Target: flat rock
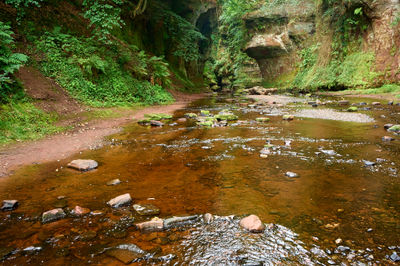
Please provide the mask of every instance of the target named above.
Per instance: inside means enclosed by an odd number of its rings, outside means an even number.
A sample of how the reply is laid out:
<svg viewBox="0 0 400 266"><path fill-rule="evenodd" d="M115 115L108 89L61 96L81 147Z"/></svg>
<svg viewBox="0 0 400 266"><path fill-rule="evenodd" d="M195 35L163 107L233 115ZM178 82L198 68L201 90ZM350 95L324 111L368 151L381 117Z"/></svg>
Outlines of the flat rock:
<svg viewBox="0 0 400 266"><path fill-rule="evenodd" d="M98 163L96 161L92 160L88 160L78 159L79 160L74 160L70 162L67 166L70 168L81 171L89 171L97 168L98 167Z"/></svg>
<svg viewBox="0 0 400 266"><path fill-rule="evenodd" d="M80 216L88 214L91 212L90 209L81 207L79 206L74 206L76 207L72 210L72 214L78 216Z"/></svg>
<svg viewBox="0 0 400 266"><path fill-rule="evenodd" d="M164 227L164 221L161 219L157 217L156 217L149 221L136 224L136 226L139 230L144 231L162 231Z"/></svg>
<svg viewBox="0 0 400 266"><path fill-rule="evenodd" d="M156 215L160 214L160 209L157 207L151 204L136 204L134 205L133 206L134 210L140 215L145 216L149 216Z"/></svg>
<svg viewBox="0 0 400 266"><path fill-rule="evenodd" d="M132 201L131 195L128 193L121 195L115 198L114 198L107 202L108 205L114 208L117 208L122 206L127 205Z"/></svg>
<svg viewBox="0 0 400 266"><path fill-rule="evenodd" d="M345 105L349 105L349 101L347 100L342 100L338 102L340 106L341 104L342 106Z"/></svg>
<svg viewBox="0 0 400 266"><path fill-rule="evenodd" d="M259 218L258 216L254 215L250 215L240 220L239 225L243 228L253 233L260 233L264 231L265 230L265 226Z"/></svg>
<svg viewBox="0 0 400 266"><path fill-rule="evenodd" d="M14 210L18 207L19 203L17 200L3 200L3 204L1 208L2 211L9 211Z"/></svg>
<svg viewBox="0 0 400 266"><path fill-rule="evenodd" d="M63 218L67 216L66 215L64 211L60 208L58 208L56 209L50 210L42 214L42 223L47 223L55 221Z"/></svg>
<svg viewBox="0 0 400 266"><path fill-rule="evenodd" d="M198 219L198 216L196 215L192 216L176 217L169 218L164 220L164 227L167 228L178 226L189 222L194 221Z"/></svg>
<svg viewBox="0 0 400 266"><path fill-rule="evenodd" d="M107 182L108 187L109 186L112 186L120 184L122 182L118 179L114 179L112 180Z"/></svg>
<svg viewBox="0 0 400 266"><path fill-rule="evenodd" d="M124 263L124 264L128 264L138 259L139 259L143 258L146 254L146 252L141 249L137 246L133 244L122 244L107 250L106 254L109 256L114 258Z"/></svg>

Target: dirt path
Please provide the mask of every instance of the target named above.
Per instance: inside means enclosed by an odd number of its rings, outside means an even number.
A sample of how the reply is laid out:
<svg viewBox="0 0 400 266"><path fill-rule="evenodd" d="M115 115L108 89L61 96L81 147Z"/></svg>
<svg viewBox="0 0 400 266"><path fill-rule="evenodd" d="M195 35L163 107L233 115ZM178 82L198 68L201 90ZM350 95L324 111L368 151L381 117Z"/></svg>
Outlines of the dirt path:
<svg viewBox="0 0 400 266"><path fill-rule="evenodd" d="M176 92L171 92L177 101L174 104L162 106L154 106L128 112L121 117L112 119L95 120L76 128L72 131L48 137L39 141L19 143L0 150L0 176L12 175L12 171L22 166L37 163L42 163L62 159L72 155L78 152L101 144L105 137L116 133L120 131L124 125L130 123L135 119L141 119L145 114L152 113L167 113L171 114L176 110L184 107L189 103L197 99L205 97L205 94L187 94Z"/></svg>

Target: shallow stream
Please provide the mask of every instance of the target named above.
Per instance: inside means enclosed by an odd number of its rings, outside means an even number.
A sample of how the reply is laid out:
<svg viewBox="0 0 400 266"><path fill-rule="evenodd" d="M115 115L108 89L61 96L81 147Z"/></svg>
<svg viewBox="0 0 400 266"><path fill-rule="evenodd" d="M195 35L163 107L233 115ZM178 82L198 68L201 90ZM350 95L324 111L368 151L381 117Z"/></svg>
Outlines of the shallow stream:
<svg viewBox="0 0 400 266"><path fill-rule="evenodd" d="M366 109L358 112L369 116L373 122L364 123L295 117L293 121L283 121L282 115L307 110L331 109L342 113L349 106L340 106L334 97L319 99L328 103L314 108L306 103L316 98L290 98L287 105L233 102L225 97L215 96L195 102L185 109L175 112L173 119L162 128L146 127L134 123L121 134L110 137L105 145L61 161L25 167L10 177L0 179L0 199L18 199L20 206L14 211L0 213L0 260L9 265L36 264L72 265L81 264L123 264L107 251L120 244L135 244L148 255L134 261L139 264L268 264L301 265L322 264L394 264L400 251L400 141L383 142L384 135L400 138L382 128L386 123L400 124L400 106L371 105L372 99L350 98L351 103L366 102ZM160 232L144 233L136 230L134 224L152 218L138 215L131 207L112 209L105 204L109 199L130 192L135 204L153 204L161 210L160 217L199 215L199 219L187 224ZM175 123L186 113L199 113L203 109L215 114L226 108L239 116L239 121L229 123L227 127L206 128L197 126L193 119L183 123ZM44 225L40 221L40 213L61 206L68 213L76 204L102 214L67 218ZM238 226L239 219L248 214L257 214L268 226L263 234L251 234ZM98 170L82 173L66 168L68 161L79 158L99 161ZM205 224L200 215L207 213L217 215L211 224ZM267 158L260 157L260 152L268 142L270 146ZM107 182L118 177L123 183L107 187ZM256 117L270 117L270 122L255 122ZM299 174L296 178L286 176L287 171Z"/></svg>

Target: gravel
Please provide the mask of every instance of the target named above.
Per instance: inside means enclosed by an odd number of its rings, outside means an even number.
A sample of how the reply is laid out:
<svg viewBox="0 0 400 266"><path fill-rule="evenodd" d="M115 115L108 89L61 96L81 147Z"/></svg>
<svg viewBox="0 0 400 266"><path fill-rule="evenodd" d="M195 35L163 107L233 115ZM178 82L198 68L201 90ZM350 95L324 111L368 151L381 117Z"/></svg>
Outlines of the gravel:
<svg viewBox="0 0 400 266"><path fill-rule="evenodd" d="M351 122L366 123L370 123L375 121L373 118L365 114L357 113L339 112L332 109L303 109L305 110L301 110L294 114L297 117L312 118L321 119L334 120Z"/></svg>

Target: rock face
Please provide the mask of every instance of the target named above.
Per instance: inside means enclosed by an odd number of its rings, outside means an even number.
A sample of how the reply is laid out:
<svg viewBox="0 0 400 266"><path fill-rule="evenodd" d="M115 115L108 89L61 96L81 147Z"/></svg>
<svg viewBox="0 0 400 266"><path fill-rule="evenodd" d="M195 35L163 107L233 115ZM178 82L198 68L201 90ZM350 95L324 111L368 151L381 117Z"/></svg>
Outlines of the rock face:
<svg viewBox="0 0 400 266"><path fill-rule="evenodd" d="M272 8L260 9L245 16L245 23L252 37L244 49L247 54L256 60L260 68L263 78L272 80L283 74L291 72L296 68L296 64L299 60L298 51L303 45L303 43L313 35L315 31L315 5L313 1L307 0L295 5L287 4ZM264 30L257 30L262 27Z"/></svg>
<svg viewBox="0 0 400 266"><path fill-rule="evenodd" d="M128 193L126 194L124 194L112 199L106 203L111 207L116 208L127 205L132 201L131 195Z"/></svg>
<svg viewBox="0 0 400 266"><path fill-rule="evenodd" d="M265 230L265 226L259 218L259 217L255 215L251 215L247 217L246 217L241 220L240 219L239 225L243 228L253 233L260 233L264 231Z"/></svg>
<svg viewBox="0 0 400 266"><path fill-rule="evenodd" d="M89 171L97 168L98 167L98 163L96 161L92 160L88 160L78 159L79 160L74 160L70 162L67 166L70 168L75 169L81 171Z"/></svg>
<svg viewBox="0 0 400 266"><path fill-rule="evenodd" d="M60 208L55 209L51 210L50 210L42 214L42 223L47 223L51 222L64 218L66 215L64 211Z"/></svg>

